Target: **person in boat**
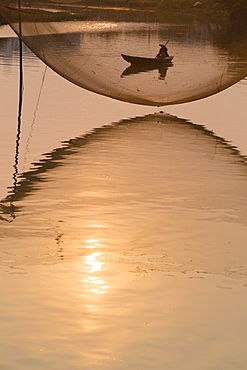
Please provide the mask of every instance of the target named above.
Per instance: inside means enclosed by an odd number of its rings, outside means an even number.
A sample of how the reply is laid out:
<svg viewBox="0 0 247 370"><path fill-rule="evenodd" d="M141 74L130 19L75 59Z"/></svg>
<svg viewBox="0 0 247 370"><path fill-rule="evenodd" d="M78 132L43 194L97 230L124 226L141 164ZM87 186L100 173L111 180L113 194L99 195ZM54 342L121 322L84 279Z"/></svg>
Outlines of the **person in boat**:
<svg viewBox="0 0 247 370"><path fill-rule="evenodd" d="M156 59L160 59L170 57L168 53L168 49L167 49L166 45L162 44L159 44L160 48L159 52L156 56Z"/></svg>

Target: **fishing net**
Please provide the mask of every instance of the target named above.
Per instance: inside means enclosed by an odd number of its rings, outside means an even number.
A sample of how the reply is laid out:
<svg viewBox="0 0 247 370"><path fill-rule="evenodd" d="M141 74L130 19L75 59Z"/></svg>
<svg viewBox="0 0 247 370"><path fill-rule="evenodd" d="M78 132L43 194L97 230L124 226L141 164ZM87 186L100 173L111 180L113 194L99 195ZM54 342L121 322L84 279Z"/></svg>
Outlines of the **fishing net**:
<svg viewBox="0 0 247 370"><path fill-rule="evenodd" d="M99 1L89 0L76 1L30 0L0 0L0 13L27 46L45 63L64 78L81 87L112 98L133 103L159 106L196 100L216 93L232 85L247 75L247 36L246 18L240 17L245 11L245 5L241 8L227 6L228 0L217 3L207 0L193 4L190 0L157 0L143 1L103 0ZM166 45L170 58L155 58L162 44ZM133 57L130 62L125 60L122 54ZM150 60L139 60L135 57L146 57Z"/></svg>

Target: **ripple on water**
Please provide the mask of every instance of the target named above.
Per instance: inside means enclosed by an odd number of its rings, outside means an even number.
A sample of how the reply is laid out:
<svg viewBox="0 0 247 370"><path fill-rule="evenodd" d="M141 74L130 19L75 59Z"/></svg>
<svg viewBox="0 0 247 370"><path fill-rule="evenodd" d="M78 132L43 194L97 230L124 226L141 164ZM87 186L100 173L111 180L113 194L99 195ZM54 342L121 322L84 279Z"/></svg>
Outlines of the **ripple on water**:
<svg viewBox="0 0 247 370"><path fill-rule="evenodd" d="M221 138L201 127L169 115L158 114L126 120L72 140L49 154L33 170L23 174L15 194L5 199L5 208L12 202L12 213L2 213L11 223L2 221L0 229L2 296L4 300L0 307L5 336L0 350L2 365L20 369L44 368L55 369L101 369L106 366L113 369L128 368L184 369L184 363L190 369L232 369L232 363L243 365L246 361L245 340L247 330L246 321L246 240L247 183L245 158Z"/></svg>

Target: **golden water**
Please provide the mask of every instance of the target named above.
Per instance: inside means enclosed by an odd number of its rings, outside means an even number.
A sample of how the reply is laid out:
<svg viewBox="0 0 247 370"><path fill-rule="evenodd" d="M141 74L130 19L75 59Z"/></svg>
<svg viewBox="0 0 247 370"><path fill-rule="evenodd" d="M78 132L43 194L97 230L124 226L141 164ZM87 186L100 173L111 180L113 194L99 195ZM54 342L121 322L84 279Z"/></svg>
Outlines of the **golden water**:
<svg viewBox="0 0 247 370"><path fill-rule="evenodd" d="M26 77L19 165L20 173L17 187L13 189L13 166L15 150L16 113L12 108L16 102L14 94L10 100L2 87L1 130L1 186L0 261L1 291L0 320L1 324L0 367L5 370L49 369L53 370L82 369L118 369L221 370L244 369L247 360L245 342L247 331L246 309L247 275L246 261L247 217L246 123L243 101L246 96L246 86L243 82L223 93L204 101L166 109L171 115L146 107L137 107L93 95L67 83L48 69L37 111L36 105L45 66L26 51ZM6 50L15 39L6 38L5 57L1 59L2 86L9 86L9 95L13 91L18 73L17 57L13 56L6 62Z"/></svg>

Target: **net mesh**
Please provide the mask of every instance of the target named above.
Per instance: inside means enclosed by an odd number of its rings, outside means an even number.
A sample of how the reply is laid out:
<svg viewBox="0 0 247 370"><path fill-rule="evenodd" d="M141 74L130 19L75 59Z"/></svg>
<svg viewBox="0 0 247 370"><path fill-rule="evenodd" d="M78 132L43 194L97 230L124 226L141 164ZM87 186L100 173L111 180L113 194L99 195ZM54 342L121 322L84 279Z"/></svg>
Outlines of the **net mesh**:
<svg viewBox="0 0 247 370"><path fill-rule="evenodd" d="M85 0L80 2L39 0L15 1L0 0L0 12L13 29L28 47L45 63L64 78L81 87L106 96L131 103L160 106L196 100L216 93L232 85L247 75L247 34L245 26L237 27L232 18L232 13L225 8L215 8L200 9L188 0L155 2L146 3L142 2L102 1ZM168 54L172 59L156 58L161 44L167 44ZM123 58L122 54L133 57L131 63Z"/></svg>

